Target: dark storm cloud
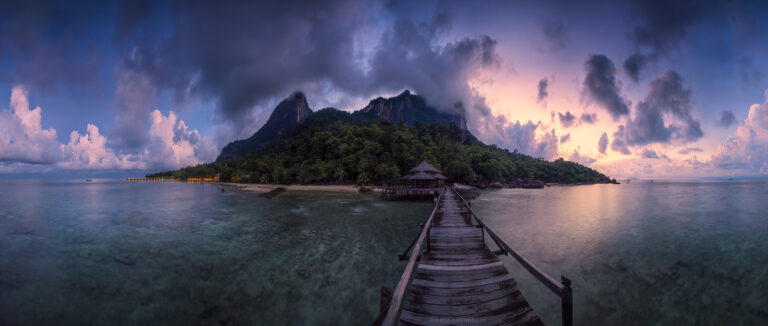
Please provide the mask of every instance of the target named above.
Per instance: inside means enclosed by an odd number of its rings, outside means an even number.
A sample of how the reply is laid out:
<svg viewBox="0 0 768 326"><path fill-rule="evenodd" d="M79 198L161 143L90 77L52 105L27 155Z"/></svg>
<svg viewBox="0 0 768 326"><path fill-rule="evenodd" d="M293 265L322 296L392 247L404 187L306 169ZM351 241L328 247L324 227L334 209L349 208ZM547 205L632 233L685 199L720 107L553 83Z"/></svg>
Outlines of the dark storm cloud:
<svg viewBox="0 0 768 326"><path fill-rule="evenodd" d="M501 59L497 52L497 41L486 34L471 38L465 38L450 42L442 46L436 44L438 35L435 31L435 18L428 24L417 24L410 20L401 18L396 21L391 29L384 33L378 48L369 62L371 69L358 84L368 85L367 90L371 94L407 87L426 97L430 103L441 108L454 107L459 102L471 112L476 112L482 115L490 115L490 110L485 104L485 100L476 94L468 84L468 80L480 71L500 69Z"/></svg>
<svg viewBox="0 0 768 326"><path fill-rule="evenodd" d="M633 81L638 82L639 78L640 71L644 68L647 62L647 58L639 53L635 53L624 61L623 66L625 71L630 77Z"/></svg>
<svg viewBox="0 0 768 326"><path fill-rule="evenodd" d="M605 154L607 149L608 143L608 137L606 132L604 132L601 136L598 143L598 151L603 154Z"/></svg>
<svg viewBox="0 0 768 326"><path fill-rule="evenodd" d="M406 17L398 16L382 35L376 43L362 47L373 52L361 53L357 38L371 12L384 9L375 4L351 1L280 2L223 2L213 6L201 1L178 3L174 9L172 34L152 47L139 42L131 55L125 58L125 66L148 75L156 87L174 90L178 101L196 97L215 101L220 119L234 125L235 136L245 127L251 125L252 109L284 97L298 89L305 90L311 101L329 91L350 96L365 97L410 89L426 97L430 104L445 110L463 108L469 112L489 116L490 110L484 100L469 87L466 81L484 69L499 69L501 60L496 51L496 40L487 35L461 39L442 44L437 44L437 38L450 27L451 15L445 7L439 5L429 21L417 23Z"/></svg>
<svg viewBox="0 0 768 326"><path fill-rule="evenodd" d="M127 68L146 74L157 87L174 90L176 99L182 101L190 97L198 97L215 100L220 117L235 124L238 129L247 124L251 108L267 100L286 96L307 82L331 81L346 88L356 89L362 79L360 72L353 63L357 54L353 52L354 32L361 24L363 4L351 1L318 1L302 3L288 1L267 3L230 1L219 2L213 7L206 1L176 2L171 18L172 32L168 37L150 45L137 41L134 50L122 62ZM137 14L121 14L123 31L131 31L136 24L129 18L144 19L140 7ZM137 39L141 38L140 31L134 31Z"/></svg>
<svg viewBox="0 0 768 326"><path fill-rule="evenodd" d="M731 111L722 111L719 119L717 122L718 126L723 127L728 127L736 123L736 119L734 113Z"/></svg>
<svg viewBox="0 0 768 326"><path fill-rule="evenodd" d="M614 120L618 120L618 118L629 113L629 108L627 102L620 93L620 87L619 83L615 77L616 71L614 64L606 55L594 55L590 54L584 64L586 75L583 84L585 94L607 110L611 115Z"/></svg>
<svg viewBox="0 0 768 326"><path fill-rule="evenodd" d="M154 103L154 87L146 75L118 66L115 72L116 77L115 104L118 111L109 139L109 146L119 151L134 153L143 149L148 141L146 127L149 123L151 107Z"/></svg>
<svg viewBox="0 0 768 326"><path fill-rule="evenodd" d="M559 20L552 20L545 17L541 17L538 22L542 33L549 45L549 51L555 51L564 48L568 44L569 40L565 27L563 22Z"/></svg>
<svg viewBox="0 0 768 326"><path fill-rule="evenodd" d="M690 27L715 10L716 6L714 1L682 0L675 1L657 0L637 0L632 2L632 8L640 22L631 31L628 36L633 42L639 46L648 48L652 56L661 55L673 48L685 37Z"/></svg>
<svg viewBox="0 0 768 326"><path fill-rule="evenodd" d="M73 86L95 82L100 68L105 60L95 41L96 31L95 25L103 18L98 16L99 8L84 11L77 3L33 1L2 1L0 5L0 59L6 61L11 68L10 72L2 74L0 78L7 82L30 85L41 88L55 87L59 85Z"/></svg>
<svg viewBox="0 0 768 326"><path fill-rule="evenodd" d="M589 124L593 124L597 121L597 117L596 113L582 113L581 117L580 118L580 122L583 123Z"/></svg>
<svg viewBox="0 0 768 326"><path fill-rule="evenodd" d="M652 143L666 143L673 139L688 142L700 139L703 135L699 120L692 117L691 90L684 88L682 78L676 71L668 70L649 84L649 92L643 101L639 102L636 108L635 117L627 123L625 142L631 145L642 145ZM663 114L668 114L676 118L677 122L665 123Z"/></svg>
<svg viewBox="0 0 768 326"><path fill-rule="evenodd" d="M634 117L624 125L620 125L613 135L612 149L625 154L629 154L628 146L637 146L655 143L668 143L675 141L685 143L695 141L703 137L703 132L699 121L693 117L691 100L692 92L683 86L683 79L676 71L668 70L663 72L661 76L649 83L649 91L645 98L636 105Z"/></svg>
<svg viewBox="0 0 768 326"><path fill-rule="evenodd" d="M153 25L152 19L153 3L148 0L134 0L123 2L120 7L115 24L115 33L113 37L113 41L118 42L122 42L128 39L137 36L142 37L146 37L150 35L142 35L142 27L147 28Z"/></svg>
<svg viewBox="0 0 768 326"><path fill-rule="evenodd" d="M545 78L543 78L539 81L537 87L538 85L537 101L540 102L544 100L548 97L549 93L548 92L548 80L545 76Z"/></svg>
<svg viewBox="0 0 768 326"><path fill-rule="evenodd" d="M676 47L684 39L690 28L711 13L717 12L719 6L713 1L679 0L675 1L652 0L637 0L632 2L630 14L635 16L640 22L628 32L628 37L638 50L635 54L626 59L623 66L628 75L637 83L640 72L649 61L654 61Z"/></svg>
<svg viewBox="0 0 768 326"><path fill-rule="evenodd" d="M576 116L572 115L570 111L566 111L566 113L565 114L561 113L557 113L559 119L561 124L564 128L568 128L572 126L576 123Z"/></svg>

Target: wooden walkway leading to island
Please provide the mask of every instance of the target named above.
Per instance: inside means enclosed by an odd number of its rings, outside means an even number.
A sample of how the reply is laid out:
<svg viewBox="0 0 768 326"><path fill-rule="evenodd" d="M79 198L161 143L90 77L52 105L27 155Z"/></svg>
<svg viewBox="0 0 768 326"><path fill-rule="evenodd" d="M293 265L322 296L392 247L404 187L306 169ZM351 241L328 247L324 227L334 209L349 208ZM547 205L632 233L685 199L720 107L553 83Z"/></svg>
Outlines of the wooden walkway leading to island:
<svg viewBox="0 0 768 326"><path fill-rule="evenodd" d="M529 305L517 287L516 282L496 255L511 254L527 269L554 291L563 297L564 324L570 324L570 283L564 278L564 283L556 282L518 254L505 243L476 216L469 205L454 190L446 188L442 192L419 237L413 244L413 253L388 306L374 324L395 325L543 325L542 321ZM500 249L492 252L485 243L486 231ZM479 225L472 223L473 216Z"/></svg>

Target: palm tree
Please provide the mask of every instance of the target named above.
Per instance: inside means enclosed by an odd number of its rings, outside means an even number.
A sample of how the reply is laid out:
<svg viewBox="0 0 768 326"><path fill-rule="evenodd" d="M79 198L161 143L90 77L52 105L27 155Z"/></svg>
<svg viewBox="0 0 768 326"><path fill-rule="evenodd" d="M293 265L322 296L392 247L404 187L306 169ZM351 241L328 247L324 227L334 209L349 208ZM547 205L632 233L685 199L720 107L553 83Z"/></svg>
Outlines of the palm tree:
<svg viewBox="0 0 768 326"><path fill-rule="evenodd" d="M335 178L336 177L338 183L343 183L346 176L346 173L342 167L338 167L334 173Z"/></svg>

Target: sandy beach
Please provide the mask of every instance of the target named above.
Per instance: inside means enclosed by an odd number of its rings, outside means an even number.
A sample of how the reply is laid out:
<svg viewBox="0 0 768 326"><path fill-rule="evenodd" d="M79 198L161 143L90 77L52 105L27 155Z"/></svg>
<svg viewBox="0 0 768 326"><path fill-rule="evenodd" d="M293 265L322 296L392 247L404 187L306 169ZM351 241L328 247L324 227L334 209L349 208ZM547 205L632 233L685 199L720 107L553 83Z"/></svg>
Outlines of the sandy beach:
<svg viewBox="0 0 768 326"><path fill-rule="evenodd" d="M287 185L265 184L252 184L230 183L218 183L218 184L237 187L241 189L258 193L265 193L278 188L284 188L288 191L307 191L330 192L359 193L359 187L356 185ZM380 187L365 187L375 191L380 191Z"/></svg>

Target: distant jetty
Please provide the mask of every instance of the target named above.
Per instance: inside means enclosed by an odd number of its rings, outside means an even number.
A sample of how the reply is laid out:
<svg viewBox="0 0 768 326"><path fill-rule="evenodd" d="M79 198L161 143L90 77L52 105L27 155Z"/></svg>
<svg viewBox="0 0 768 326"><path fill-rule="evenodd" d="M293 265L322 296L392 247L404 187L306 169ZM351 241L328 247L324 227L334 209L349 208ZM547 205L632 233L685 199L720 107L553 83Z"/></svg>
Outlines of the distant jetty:
<svg viewBox="0 0 768 326"><path fill-rule="evenodd" d="M170 178L126 178L127 181L177 181L176 179Z"/></svg>

